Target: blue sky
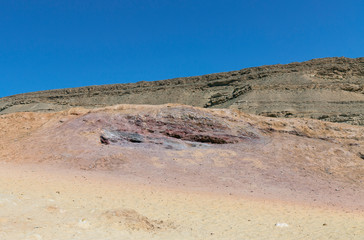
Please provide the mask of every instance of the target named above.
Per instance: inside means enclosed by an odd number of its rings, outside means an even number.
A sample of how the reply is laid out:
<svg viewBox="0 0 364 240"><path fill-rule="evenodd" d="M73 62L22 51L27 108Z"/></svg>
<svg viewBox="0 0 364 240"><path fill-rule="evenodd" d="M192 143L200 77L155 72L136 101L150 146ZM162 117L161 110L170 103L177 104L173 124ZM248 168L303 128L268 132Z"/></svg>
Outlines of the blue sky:
<svg viewBox="0 0 364 240"><path fill-rule="evenodd" d="M99 0L74 0L70 1L22 0L11 1L0 0L0 97L26 92L51 89L106 84L156 80L242 69L246 67L308 60L313 58L343 56L355 58L364 56L364 0L348 0L344 1L330 0L282 1L278 0L266 1L251 0L245 1L226 0L222 1L156 0Z"/></svg>

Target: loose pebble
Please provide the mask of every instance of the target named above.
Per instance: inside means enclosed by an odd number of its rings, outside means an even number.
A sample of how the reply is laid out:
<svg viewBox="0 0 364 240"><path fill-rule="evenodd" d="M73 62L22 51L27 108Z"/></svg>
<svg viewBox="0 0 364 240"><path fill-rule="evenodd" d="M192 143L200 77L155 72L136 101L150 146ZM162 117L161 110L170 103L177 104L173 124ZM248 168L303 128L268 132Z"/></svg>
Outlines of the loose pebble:
<svg viewBox="0 0 364 240"><path fill-rule="evenodd" d="M285 228L283 227L288 227L290 226L286 223L281 223L279 222L275 224L276 227Z"/></svg>
<svg viewBox="0 0 364 240"><path fill-rule="evenodd" d="M80 219L78 223L78 227L85 229L88 229L90 226L90 224L86 219L82 218L84 219Z"/></svg>

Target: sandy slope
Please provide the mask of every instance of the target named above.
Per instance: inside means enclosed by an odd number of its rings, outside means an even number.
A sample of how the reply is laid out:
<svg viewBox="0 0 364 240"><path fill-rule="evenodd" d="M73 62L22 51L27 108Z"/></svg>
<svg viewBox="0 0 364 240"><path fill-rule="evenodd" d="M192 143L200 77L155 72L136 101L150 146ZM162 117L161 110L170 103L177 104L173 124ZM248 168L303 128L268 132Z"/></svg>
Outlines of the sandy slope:
<svg viewBox="0 0 364 240"><path fill-rule="evenodd" d="M92 172L68 171L61 171L53 169L41 169L37 166L23 166L8 164L0 164L0 232L1 239L147 239L286 239L363 239L364 233L364 218L362 214L274 201L268 201L215 194L192 193L169 189L165 189L144 185L136 185L120 181L114 178Z"/></svg>
<svg viewBox="0 0 364 240"><path fill-rule="evenodd" d="M364 162L362 158L364 137L363 127L301 119L273 119L244 114L233 110L208 110L179 105L149 106L122 105L103 109L90 110L78 109L55 113L19 113L0 116L0 230L0 239L193 239L364 239Z"/></svg>

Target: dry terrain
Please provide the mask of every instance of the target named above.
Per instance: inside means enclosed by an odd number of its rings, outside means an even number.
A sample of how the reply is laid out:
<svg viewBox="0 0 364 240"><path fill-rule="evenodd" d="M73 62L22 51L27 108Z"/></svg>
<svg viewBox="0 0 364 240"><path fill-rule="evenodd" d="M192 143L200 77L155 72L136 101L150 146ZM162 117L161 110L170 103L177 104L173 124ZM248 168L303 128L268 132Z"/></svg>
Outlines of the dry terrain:
<svg viewBox="0 0 364 240"><path fill-rule="evenodd" d="M247 114L234 109L213 109L174 104L161 105L120 105L95 109L76 108L55 112L22 112L0 115L0 239L8 240L27 239L211 239L364 239L364 127L309 119L290 118L286 119L265 117Z"/></svg>
<svg viewBox="0 0 364 240"><path fill-rule="evenodd" d="M364 125L364 58L353 59L341 57L342 58L330 58L316 59L306 62L248 68L236 71L151 82L142 82L127 84L119 84L56 90L22 94L6 97L0 99L0 114L16 112L52 112L77 107L95 108L121 104L157 104L178 103L207 108L227 108L238 109L244 112L266 116L291 118L300 117L318 119L333 122L343 122L355 125ZM120 79L121 82L129 79Z"/></svg>
<svg viewBox="0 0 364 240"><path fill-rule="evenodd" d="M364 240L364 58L353 59L341 57L318 59L300 63L256 67L229 72L151 82L94 86L29 93L0 98L0 240L18 240L166 239L235 239L239 240L272 239L343 239Z"/></svg>

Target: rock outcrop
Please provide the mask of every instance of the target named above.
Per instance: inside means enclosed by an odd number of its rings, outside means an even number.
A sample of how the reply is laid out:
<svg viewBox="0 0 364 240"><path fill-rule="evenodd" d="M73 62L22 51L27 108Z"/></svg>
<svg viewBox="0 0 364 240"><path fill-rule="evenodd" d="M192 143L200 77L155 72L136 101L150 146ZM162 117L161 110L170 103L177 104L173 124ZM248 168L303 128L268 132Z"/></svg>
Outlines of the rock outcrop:
<svg viewBox="0 0 364 240"><path fill-rule="evenodd" d="M285 117L291 118L296 117L311 118L334 122L343 122L355 125L364 125L364 58L353 59L341 57L342 58L331 58L315 59L307 62L249 68L236 71L221 73L151 82L141 82L129 84L122 84L95 86L67 89L45 91L11 96L0 99L0 114L27 111L57 111L75 107L95 108L120 104L154 104L177 103L207 108L231 108L238 109L244 112L273 117Z"/></svg>
<svg viewBox="0 0 364 240"><path fill-rule="evenodd" d="M317 202L364 209L364 185L364 169L363 152L364 140L363 127L339 123L332 123L309 119L279 119L246 114L233 109L206 109L174 104L160 106L144 105L119 105L105 108L91 109L78 108L54 113L14 113L0 116L0 128L2 132L0 139L0 156L1 162L49 166L59 169L73 169L85 171L109 173L127 181L139 181L143 183L188 189L202 189L209 192L220 192L248 196L252 190L257 197L269 196L287 200L291 199L312 202Z"/></svg>

